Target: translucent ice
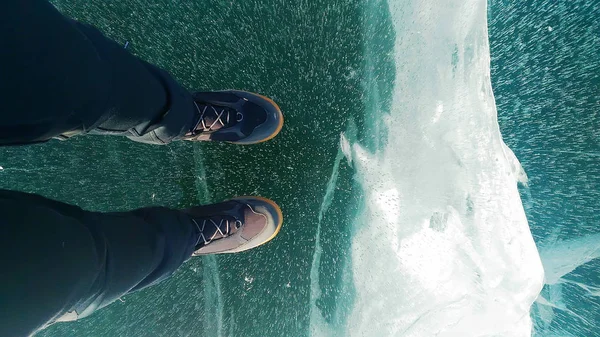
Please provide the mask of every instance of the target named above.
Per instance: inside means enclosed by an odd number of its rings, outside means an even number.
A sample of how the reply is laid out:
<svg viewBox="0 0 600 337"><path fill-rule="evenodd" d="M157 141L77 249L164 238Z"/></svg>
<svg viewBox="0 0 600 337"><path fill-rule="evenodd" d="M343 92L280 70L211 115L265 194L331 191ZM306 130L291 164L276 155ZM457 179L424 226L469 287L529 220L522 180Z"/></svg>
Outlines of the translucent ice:
<svg viewBox="0 0 600 337"><path fill-rule="evenodd" d="M395 50L396 74L393 102L389 114L380 113L386 127L371 136L384 139L380 148L369 150L358 142L351 144L351 157L357 169L357 178L365 192L364 212L356 219L352 248L353 281L357 292L352 313L347 322L347 336L529 336L532 328L529 310L542 288L544 274L538 253L529 229L517 188L517 181L526 182L526 177L513 153L504 144L498 127L495 104L490 84L489 53L485 1L476 0L464 1L408 1L390 0L388 4L396 35Z"/></svg>

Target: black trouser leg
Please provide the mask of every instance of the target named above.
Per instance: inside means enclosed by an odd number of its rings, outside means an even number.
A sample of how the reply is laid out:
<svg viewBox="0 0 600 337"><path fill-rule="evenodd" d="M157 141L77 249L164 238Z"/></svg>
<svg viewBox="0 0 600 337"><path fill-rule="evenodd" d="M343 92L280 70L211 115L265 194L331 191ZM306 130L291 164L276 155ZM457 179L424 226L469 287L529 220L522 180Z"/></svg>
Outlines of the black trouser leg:
<svg viewBox="0 0 600 337"><path fill-rule="evenodd" d="M2 274L0 278L0 336L26 336L67 314L73 318L85 316L128 293L156 283L171 275L179 266L191 256L198 237L198 232L190 217L179 211L159 207L145 208L129 212L113 213L88 212L77 207L48 199L37 195L0 189L0 257Z"/></svg>
<svg viewBox="0 0 600 337"><path fill-rule="evenodd" d="M189 92L176 83L167 73L137 58L90 26L78 23L61 15L47 0L2 0L0 4L0 108L0 144L21 144L45 141L65 134L92 133L125 135L136 141L163 144L179 138L192 128L197 117L192 98Z"/></svg>

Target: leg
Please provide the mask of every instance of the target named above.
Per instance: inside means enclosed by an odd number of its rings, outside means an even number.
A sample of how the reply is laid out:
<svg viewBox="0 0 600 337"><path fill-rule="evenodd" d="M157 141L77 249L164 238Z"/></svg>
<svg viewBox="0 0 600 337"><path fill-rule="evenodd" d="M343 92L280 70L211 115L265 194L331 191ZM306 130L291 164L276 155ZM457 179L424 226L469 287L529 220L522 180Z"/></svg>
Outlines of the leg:
<svg viewBox="0 0 600 337"><path fill-rule="evenodd" d="M273 101L261 95L238 91L197 93L193 96L172 79L166 72L129 54L123 47L105 37L93 27L79 23L63 16L46 0L5 0L0 3L0 62L2 69L0 76L0 145L42 142L54 138L65 138L77 134L104 134L123 135L140 142L162 144L181 139L226 141L243 144L251 144L272 139L283 127L283 117L279 108Z"/></svg>
<svg viewBox="0 0 600 337"><path fill-rule="evenodd" d="M0 114L0 144L21 144L45 141L54 137L83 133L120 134L142 142L163 144L180 138L193 128L198 118L191 94L180 86L165 72L131 55L119 45L105 37L93 27L81 24L63 16L46 0L5 0L0 5L0 63L2 67L0 78L0 100L2 107Z"/></svg>
<svg viewBox="0 0 600 337"><path fill-rule="evenodd" d="M71 320L86 316L127 294L160 282L169 276L192 255L239 252L257 247L274 238L282 226L282 212L274 202L260 197L243 197L212 205L198 206L179 211L161 207L144 208L128 212L110 213L89 212L78 207L51 200L37 195L0 189L0 261L4 272L0 288L0 336L26 336L57 321Z"/></svg>
<svg viewBox="0 0 600 337"><path fill-rule="evenodd" d="M145 208L130 212L116 213L101 213L85 211L77 207L54 201L36 195L4 190L0 190L0 211L3 216L0 222L0 257L4 272L0 289L0 336L26 336L67 314L74 318L86 316L95 310L104 307L127 293L157 283L170 275L191 256L199 237L199 233L191 217L185 213L164 208Z"/></svg>

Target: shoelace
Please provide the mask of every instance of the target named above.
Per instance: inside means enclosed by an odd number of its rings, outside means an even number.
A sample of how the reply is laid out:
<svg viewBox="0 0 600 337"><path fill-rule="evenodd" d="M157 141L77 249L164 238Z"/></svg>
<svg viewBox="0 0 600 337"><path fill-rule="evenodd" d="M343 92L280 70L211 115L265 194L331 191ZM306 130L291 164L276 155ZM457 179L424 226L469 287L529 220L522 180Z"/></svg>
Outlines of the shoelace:
<svg viewBox="0 0 600 337"><path fill-rule="evenodd" d="M202 239L205 247L214 240L228 237L231 233L231 224L233 223L236 229L240 229L243 224L242 220L237 220L231 221L228 219L221 219L218 224L212 218L204 219L202 221L202 227L193 217L192 220L198 229L200 234L198 239L195 245L197 247ZM217 229L208 240L205 234L206 224L212 225ZM225 230L222 230L223 223L225 223ZM218 233L222 236L216 237Z"/></svg>
<svg viewBox="0 0 600 337"><path fill-rule="evenodd" d="M214 127L218 125L220 129L222 127L227 127L232 122L232 118L233 112L220 106L218 110L214 105L203 103L204 107L202 110L196 101L194 103L200 116L198 121L192 130L192 134L197 134L203 132L207 132L214 131ZM235 116L235 121L240 123L243 119L243 115L240 111L236 111ZM201 130L197 127L202 126Z"/></svg>

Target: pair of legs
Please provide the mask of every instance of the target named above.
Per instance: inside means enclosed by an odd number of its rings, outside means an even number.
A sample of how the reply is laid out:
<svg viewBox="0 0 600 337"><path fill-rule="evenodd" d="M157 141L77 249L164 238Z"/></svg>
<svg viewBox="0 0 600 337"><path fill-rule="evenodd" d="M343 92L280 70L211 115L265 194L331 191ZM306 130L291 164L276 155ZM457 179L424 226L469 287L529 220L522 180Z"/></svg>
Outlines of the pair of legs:
<svg viewBox="0 0 600 337"><path fill-rule="evenodd" d="M191 94L162 70L131 55L123 47L108 39L93 27L76 22L63 16L45 0L5 0L0 5L0 102L0 145L22 145L87 134L120 135L143 143L164 144L179 140L212 140L246 144L268 140L278 134L283 122L281 112L274 102L260 95L236 91ZM193 254L229 253L253 248L272 239L280 229L282 217L279 208L271 200L249 197L183 210L153 207L118 213L91 212L37 195L0 189L0 260L4 271L0 287L0 336L27 336L55 322L83 317L129 293L157 283L169 276Z"/></svg>

